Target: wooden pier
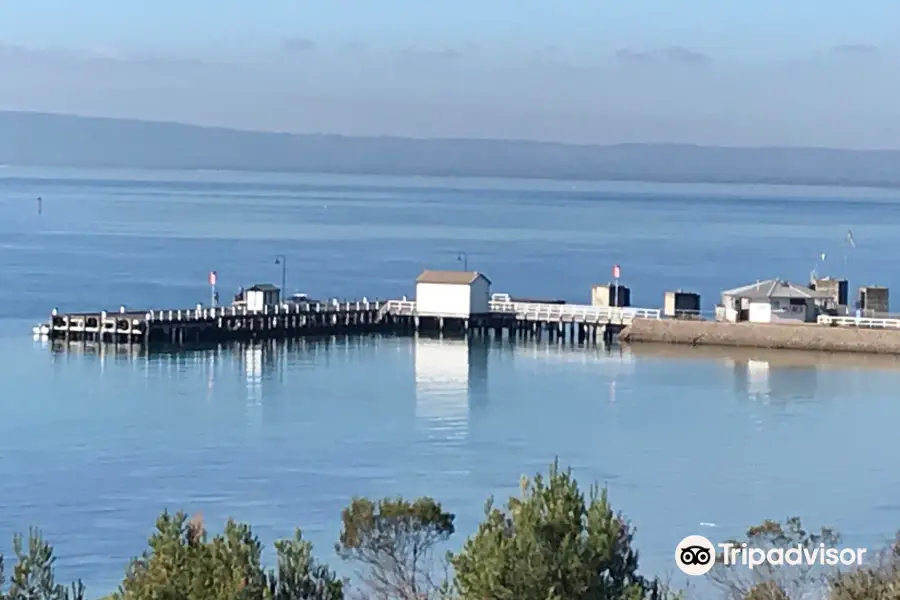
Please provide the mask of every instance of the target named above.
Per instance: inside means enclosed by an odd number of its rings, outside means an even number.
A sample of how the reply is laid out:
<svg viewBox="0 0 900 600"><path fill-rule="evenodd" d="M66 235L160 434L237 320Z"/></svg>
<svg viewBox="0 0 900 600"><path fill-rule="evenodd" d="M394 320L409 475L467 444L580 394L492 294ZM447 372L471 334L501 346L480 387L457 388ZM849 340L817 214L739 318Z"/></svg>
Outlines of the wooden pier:
<svg viewBox="0 0 900 600"><path fill-rule="evenodd" d="M213 342L308 336L342 332L362 333L379 331L390 325L400 325L379 315L385 302L364 300L340 302L336 300L329 303L289 303L266 306L261 310L250 310L245 306L165 310L129 311L122 308L117 312L74 313L63 314L54 309L47 325L41 325L39 333L53 339L130 344L192 345Z"/></svg>
<svg viewBox="0 0 900 600"><path fill-rule="evenodd" d="M378 333L387 334L437 333L499 339L544 339L586 344L611 341L619 331L636 319L660 319L660 310L508 301L506 295L498 295L499 299L490 301L490 311L465 318L419 315L414 301L404 300L376 301L363 300L319 302L293 302L262 306L262 310L251 310L244 306L166 310L132 311L121 307L118 312L62 313L54 309L47 324L35 326L35 334L55 340L150 346L189 346L233 341L330 335Z"/></svg>

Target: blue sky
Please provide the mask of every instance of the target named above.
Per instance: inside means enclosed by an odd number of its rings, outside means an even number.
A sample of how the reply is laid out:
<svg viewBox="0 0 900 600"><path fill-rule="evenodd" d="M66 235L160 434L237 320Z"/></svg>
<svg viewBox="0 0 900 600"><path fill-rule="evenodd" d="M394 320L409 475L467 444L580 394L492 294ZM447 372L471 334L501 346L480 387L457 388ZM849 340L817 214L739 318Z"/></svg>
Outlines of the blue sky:
<svg viewBox="0 0 900 600"><path fill-rule="evenodd" d="M833 0L626 0L429 0L264 0L117 1L111 0L0 0L0 107L177 120L245 128L372 134L532 137L578 142L665 141L735 144L803 144L883 147L900 134L900 123L894 111L900 91L896 78L900 0L873 0L855 3Z"/></svg>

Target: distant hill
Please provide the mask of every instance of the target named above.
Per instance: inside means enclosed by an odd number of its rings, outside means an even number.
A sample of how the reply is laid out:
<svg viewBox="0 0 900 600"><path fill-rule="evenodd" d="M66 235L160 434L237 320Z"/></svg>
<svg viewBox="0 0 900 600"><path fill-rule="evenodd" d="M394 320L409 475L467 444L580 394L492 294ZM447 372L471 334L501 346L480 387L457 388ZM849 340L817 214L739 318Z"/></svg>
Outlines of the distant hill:
<svg viewBox="0 0 900 600"><path fill-rule="evenodd" d="M359 174L462 176L602 180L634 180L672 182L725 182L900 186L900 151L864 151L808 148L731 148L668 144L574 145L536 142L465 139L416 139L389 137L349 137L333 135L303 135L240 131L169 123L0 111L0 164L59 167L116 168L201 169Z"/></svg>

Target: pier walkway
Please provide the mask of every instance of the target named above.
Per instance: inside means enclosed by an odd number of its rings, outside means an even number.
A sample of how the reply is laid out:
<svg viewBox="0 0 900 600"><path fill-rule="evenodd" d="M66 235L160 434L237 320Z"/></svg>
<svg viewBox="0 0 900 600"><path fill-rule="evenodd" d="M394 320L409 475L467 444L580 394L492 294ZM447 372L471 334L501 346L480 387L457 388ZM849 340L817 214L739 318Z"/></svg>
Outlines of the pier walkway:
<svg viewBox="0 0 900 600"><path fill-rule="evenodd" d="M636 319L661 319L661 310L629 307L610 307L570 304L550 304L527 302L515 302L495 299L506 295L496 294L490 304L491 313L514 316L516 320L532 322L575 323L589 325L611 324L624 326L629 325ZM416 303L412 300L390 300L385 303L380 313L401 316L416 316Z"/></svg>
<svg viewBox="0 0 900 600"><path fill-rule="evenodd" d="M507 339L541 339L545 334L549 340L583 343L611 342L620 331L635 321L641 319L661 320L661 310L626 307L611 307L584 305L513 301L505 294L494 294L489 303L489 313L475 314L468 318L419 313L415 300L391 300L386 302L379 312L379 319L403 319L415 331L446 331L461 330L483 337L491 336L495 339L502 339L505 333Z"/></svg>

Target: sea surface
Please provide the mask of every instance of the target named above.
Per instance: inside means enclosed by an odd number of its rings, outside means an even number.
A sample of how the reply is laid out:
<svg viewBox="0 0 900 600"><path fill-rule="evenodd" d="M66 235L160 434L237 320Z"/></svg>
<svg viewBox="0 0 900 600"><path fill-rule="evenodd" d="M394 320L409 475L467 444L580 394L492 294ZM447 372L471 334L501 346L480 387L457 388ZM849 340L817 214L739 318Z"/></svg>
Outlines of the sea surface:
<svg viewBox="0 0 900 600"><path fill-rule="evenodd" d="M392 298L413 294L415 276L424 268L475 268L493 279L494 291L589 302L591 285L608 281L616 263L637 307L660 307L665 289L699 291L706 311L712 309L721 290L776 276L804 282L812 271L850 278L852 285L900 285L900 191L841 188L603 183L180 172L39 170L8 167L0 170L0 548L9 550L11 534L37 525L58 550L60 578L82 577L92 598L114 590L129 558L141 552L162 509L201 512L214 530L229 516L252 523L267 545L300 526L322 556L347 573L334 557L340 510L355 495L433 495L457 515L456 547L476 529L487 497L516 495L520 476L545 470L557 455L585 483L607 484L613 505L633 521L644 572L674 577L673 548L690 533L722 541L765 519L800 515L808 526L834 525L850 545L876 547L900 529L900 360L799 353L649 347L584 349L544 344L485 344L421 338L353 338L154 355L56 347L31 339L31 327L52 310L189 307L209 300L208 272L216 270L223 300L241 285L281 281L276 255L285 255L288 288L317 297Z"/></svg>

